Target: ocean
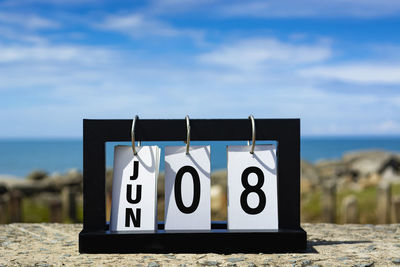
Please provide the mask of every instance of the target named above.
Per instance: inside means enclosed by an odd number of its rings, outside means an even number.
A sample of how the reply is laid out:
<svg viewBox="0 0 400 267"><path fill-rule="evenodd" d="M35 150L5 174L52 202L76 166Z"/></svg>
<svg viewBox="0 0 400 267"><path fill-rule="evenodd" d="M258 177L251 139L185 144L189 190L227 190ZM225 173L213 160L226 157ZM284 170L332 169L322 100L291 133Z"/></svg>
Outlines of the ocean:
<svg viewBox="0 0 400 267"><path fill-rule="evenodd" d="M38 169L47 171L49 173L62 173L74 168L82 171L82 140L78 139L37 139L33 140L11 139L0 139L0 174L24 177L32 171ZM301 139L301 159L313 162L325 159L338 159L344 154L351 151L371 149L377 149L390 151L400 153L400 137L305 137ZM211 141L209 142L200 142L192 141L190 145L211 145L211 167L212 171L226 168L226 145L245 145L246 141L230 142ZM111 168L113 163L113 147L116 145L130 145L130 142L111 142L106 144L106 162L107 168ZM159 145L162 149L162 153L161 158L163 159L164 146L169 145L186 145L182 142L143 142L142 145ZM262 142L260 141L255 144L276 143L274 142ZM160 169L164 170L164 164L162 159Z"/></svg>

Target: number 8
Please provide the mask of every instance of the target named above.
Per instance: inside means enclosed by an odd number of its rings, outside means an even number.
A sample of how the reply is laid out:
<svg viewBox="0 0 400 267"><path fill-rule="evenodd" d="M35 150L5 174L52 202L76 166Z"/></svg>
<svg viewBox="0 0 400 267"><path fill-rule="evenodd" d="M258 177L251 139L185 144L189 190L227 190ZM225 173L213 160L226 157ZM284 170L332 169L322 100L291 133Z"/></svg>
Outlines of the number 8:
<svg viewBox="0 0 400 267"><path fill-rule="evenodd" d="M242 193L240 199L241 205L243 210L247 213L253 215L261 213L264 209L266 205L266 198L265 194L261 189L264 183L264 175L261 169L256 167L248 167L243 171L241 179L242 184L245 189ZM248 195L253 192L259 196L259 203L257 207L253 208L249 206L247 201L248 199ZM248 177L250 173L255 173L258 179L257 184L253 186L248 183Z"/></svg>

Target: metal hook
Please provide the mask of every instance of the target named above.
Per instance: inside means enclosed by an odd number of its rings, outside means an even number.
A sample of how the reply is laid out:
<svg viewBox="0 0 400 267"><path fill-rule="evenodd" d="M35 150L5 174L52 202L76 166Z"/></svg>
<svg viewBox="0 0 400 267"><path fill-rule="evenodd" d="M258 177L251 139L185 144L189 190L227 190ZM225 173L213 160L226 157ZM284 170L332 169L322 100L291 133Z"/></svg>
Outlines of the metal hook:
<svg viewBox="0 0 400 267"><path fill-rule="evenodd" d="M186 119L187 133L186 148L186 155L190 154L189 153L190 139L190 124L189 117L187 114L185 118Z"/></svg>
<svg viewBox="0 0 400 267"><path fill-rule="evenodd" d="M251 120L252 128L252 144L250 152L252 155L254 152L255 144L256 134L255 121L253 115L250 115L249 118ZM248 140L248 144L249 146L249 142Z"/></svg>
<svg viewBox="0 0 400 267"><path fill-rule="evenodd" d="M136 155L137 155L137 152L135 146L135 125L136 121L140 118L136 115L132 122L131 135L132 146L133 154ZM140 145L140 141L138 141L138 148Z"/></svg>

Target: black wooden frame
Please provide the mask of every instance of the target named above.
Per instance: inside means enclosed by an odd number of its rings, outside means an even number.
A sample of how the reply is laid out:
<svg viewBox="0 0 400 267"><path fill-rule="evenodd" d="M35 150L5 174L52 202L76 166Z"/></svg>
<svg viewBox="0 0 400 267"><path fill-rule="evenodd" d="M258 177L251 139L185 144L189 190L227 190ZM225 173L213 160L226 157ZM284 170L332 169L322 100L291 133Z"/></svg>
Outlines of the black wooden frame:
<svg viewBox="0 0 400 267"><path fill-rule="evenodd" d="M79 252L84 253L164 253L174 252L195 253L204 253L208 252L221 253L248 252L252 253L265 252L281 252L304 251L306 247L307 234L300 226L300 119L256 119L256 140L273 140L278 142L277 158L278 162L278 213L279 229L262 232L231 232L226 229L226 222L212 222L212 228L211 232L187 233L166 233L163 229L163 223L159 222L157 233L145 234L114 232L110 232L106 223L105 176L105 143L113 141L131 141L130 134L133 120L93 120L83 119L83 229L79 235ZM191 119L191 141L224 141L251 140L251 121L247 119ZM185 119L167 120L140 119L136 121L135 132L137 141L186 141L186 123Z"/></svg>

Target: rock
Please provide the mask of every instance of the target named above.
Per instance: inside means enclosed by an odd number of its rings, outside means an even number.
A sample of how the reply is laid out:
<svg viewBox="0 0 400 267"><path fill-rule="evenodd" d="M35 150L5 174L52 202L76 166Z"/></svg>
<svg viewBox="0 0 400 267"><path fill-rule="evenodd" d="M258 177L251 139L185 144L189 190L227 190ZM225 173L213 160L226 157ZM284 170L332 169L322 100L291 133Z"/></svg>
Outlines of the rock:
<svg viewBox="0 0 400 267"><path fill-rule="evenodd" d="M245 260L245 259L241 257L239 258L229 258L225 260L232 263L240 262Z"/></svg>
<svg viewBox="0 0 400 267"><path fill-rule="evenodd" d="M6 194L9 190L8 189L6 185L4 184L0 184L0 195Z"/></svg>
<svg viewBox="0 0 400 267"><path fill-rule="evenodd" d="M110 193L112 192L112 188L113 174L113 170L111 169L107 169L106 172L106 192Z"/></svg>
<svg viewBox="0 0 400 267"><path fill-rule="evenodd" d="M313 185L309 180L305 178L301 178L300 183L300 191L302 195L311 193L316 185Z"/></svg>
<svg viewBox="0 0 400 267"><path fill-rule="evenodd" d="M302 267L311 265L312 264L311 260L303 260L301 263L301 265Z"/></svg>
<svg viewBox="0 0 400 267"><path fill-rule="evenodd" d="M217 185L215 184L221 185L223 189L227 188L227 171L225 170L218 170L212 173L211 174L211 185Z"/></svg>
<svg viewBox="0 0 400 267"><path fill-rule="evenodd" d="M320 179L324 180L331 179L335 179L339 176L343 176L344 174L349 173L349 170L347 164L340 161L335 160L331 160L329 161L325 160L323 161L319 161L315 166L317 169L320 176Z"/></svg>
<svg viewBox="0 0 400 267"><path fill-rule="evenodd" d="M226 208L226 196L224 190L221 185L216 184L216 185L211 186L210 192L211 198L211 211L213 212L217 212L221 210Z"/></svg>
<svg viewBox="0 0 400 267"><path fill-rule="evenodd" d="M381 175L377 173L372 173L374 174L369 175L366 179L365 183L360 186L363 188L363 189L371 186L375 186L379 184L379 183L382 179Z"/></svg>
<svg viewBox="0 0 400 267"><path fill-rule="evenodd" d="M374 262L370 262L366 263L356 264L355 267L370 267L374 266Z"/></svg>
<svg viewBox="0 0 400 267"><path fill-rule="evenodd" d="M395 173L400 173L400 156L398 155L391 155L390 158L389 158L383 163L381 167L378 171L380 174L384 172L387 168L391 168L393 169Z"/></svg>
<svg viewBox="0 0 400 267"><path fill-rule="evenodd" d="M163 256L170 259L174 259L177 257L175 255L171 254L166 254Z"/></svg>
<svg viewBox="0 0 400 267"><path fill-rule="evenodd" d="M48 173L46 171L40 170L36 170L32 171L29 175L28 173L27 179L30 180L34 181L38 181L42 180L48 176Z"/></svg>
<svg viewBox="0 0 400 267"><path fill-rule="evenodd" d="M365 251L370 252L374 251L375 249L376 251L376 247L373 245L368 246L366 249L365 247Z"/></svg>
<svg viewBox="0 0 400 267"><path fill-rule="evenodd" d="M376 266L400 266L400 252L400 248L395 245L400 245L400 225L388 224L376 226L359 224L355 225L323 224L316 224L302 223L302 227L308 232L308 244L313 247L314 252L305 254L300 252L272 254L246 253L241 254L237 253L228 255L215 253L152 254L148 253L114 254L78 254L78 239L79 233L82 229L82 224L30 224L26 223L22 224L15 223L11 224L0 225L0 265L10 266L34 266L35 263L59 266L63 263L68 266L83 265L91 260L93 266L134 266L139 263L143 266L148 266L149 262L155 262L154 266L179 266L179 264L186 264L186 266L227 266L228 263L246 267L263 266L290 266L294 263L296 267L303 265L312 266L371 266L372 262ZM65 241L52 243L50 240L56 239L64 236ZM168 258L163 255L171 255L177 258ZM373 245L376 249L364 249ZM244 261L234 262L238 259L244 259ZM74 245L68 246L63 246L67 243ZM233 262L226 261L231 258ZM64 258L60 259L63 254Z"/></svg>
<svg viewBox="0 0 400 267"><path fill-rule="evenodd" d="M343 157L343 161L347 163L350 170L359 173L359 176L364 177L373 173L378 173L381 168L390 156L389 152L381 151L364 151L360 152L354 152L347 154Z"/></svg>
<svg viewBox="0 0 400 267"><path fill-rule="evenodd" d="M397 265L400 265L400 258L394 258L390 261L393 261L391 262Z"/></svg>
<svg viewBox="0 0 400 267"><path fill-rule="evenodd" d="M212 176L211 181L211 188L210 192L211 196L211 212L212 220L221 221L225 221L227 218L227 202L226 179L226 171L218 171L210 175Z"/></svg>
<svg viewBox="0 0 400 267"><path fill-rule="evenodd" d="M69 169L66 174L65 176L67 176L71 178L76 178L80 179L82 176L82 174L78 169L74 168L73 169Z"/></svg>
<svg viewBox="0 0 400 267"><path fill-rule="evenodd" d="M304 180L309 182L311 186L312 185L318 185L320 182L320 176L316 167L312 164L311 163L304 160L302 160L301 163L301 181L303 182Z"/></svg>
<svg viewBox="0 0 400 267"><path fill-rule="evenodd" d="M160 264L155 262L150 262L148 265L148 267L160 267Z"/></svg>
<svg viewBox="0 0 400 267"><path fill-rule="evenodd" d="M379 161L384 162L390 157L391 153L381 150L355 150L357 151L352 151L348 152L343 155L342 160L345 163L352 163L365 159L382 159Z"/></svg>
<svg viewBox="0 0 400 267"><path fill-rule="evenodd" d="M399 182L400 180L400 174L395 172L395 170L391 167L389 167L384 170L381 175L382 176L382 180L389 182Z"/></svg>
<svg viewBox="0 0 400 267"><path fill-rule="evenodd" d="M219 266L220 264L219 262L215 261L209 261L207 260L200 263L200 264L204 266Z"/></svg>

